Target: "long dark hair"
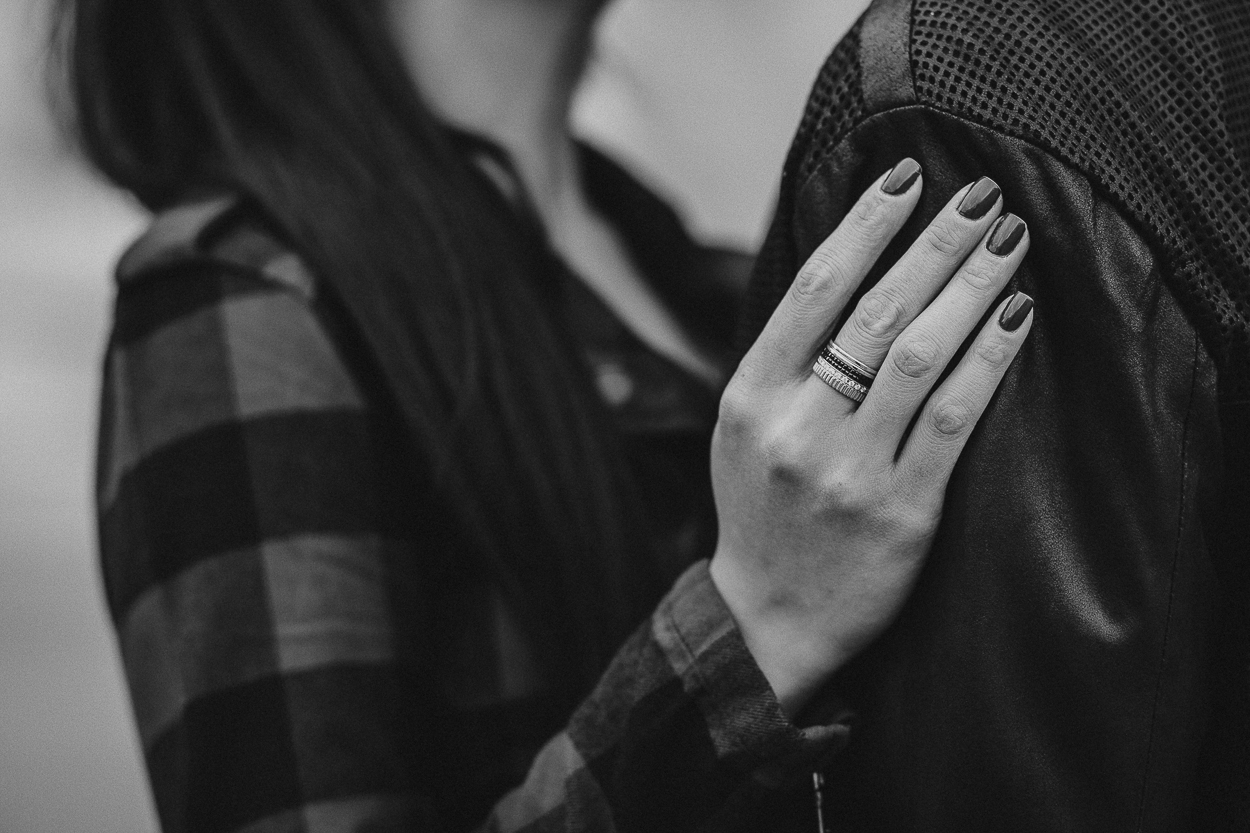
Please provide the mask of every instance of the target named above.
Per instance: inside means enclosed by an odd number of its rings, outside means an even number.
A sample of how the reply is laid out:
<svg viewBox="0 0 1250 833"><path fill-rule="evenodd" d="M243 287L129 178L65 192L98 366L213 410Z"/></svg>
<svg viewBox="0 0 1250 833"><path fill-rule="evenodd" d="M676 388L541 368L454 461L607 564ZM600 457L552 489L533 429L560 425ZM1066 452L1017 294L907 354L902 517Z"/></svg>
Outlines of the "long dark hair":
<svg viewBox="0 0 1250 833"><path fill-rule="evenodd" d="M549 311L540 234L520 219L467 162L445 128L425 110L388 34L381 0L62 0L60 51L67 57L81 142L97 167L155 211L197 189L230 189L255 201L314 269L353 319L402 416L415 458L455 517L459 534L513 597L544 643L583 682L591 678L644 611L656 589L643 557L646 537L621 455L567 337Z"/></svg>

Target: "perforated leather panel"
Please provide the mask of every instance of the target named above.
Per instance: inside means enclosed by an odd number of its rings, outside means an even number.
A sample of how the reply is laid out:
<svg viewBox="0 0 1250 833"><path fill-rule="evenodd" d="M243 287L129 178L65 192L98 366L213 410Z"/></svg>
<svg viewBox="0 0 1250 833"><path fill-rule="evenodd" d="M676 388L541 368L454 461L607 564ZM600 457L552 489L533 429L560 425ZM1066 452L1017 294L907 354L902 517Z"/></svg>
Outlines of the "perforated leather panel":
<svg viewBox="0 0 1250 833"><path fill-rule="evenodd" d="M1222 400L1250 400L1250 95L1250 1L1229 0L914 0L910 50L912 77L917 101L1040 145L1083 172L1132 218L1160 249L1172 286L1219 368ZM805 151L790 167L801 184L864 114L855 32L835 51L820 73L795 149Z"/></svg>
<svg viewBox="0 0 1250 833"><path fill-rule="evenodd" d="M946 0L916 0L911 49L914 86L922 99L1049 148L1075 166L1090 173L1134 217L1156 234L1167 250L1189 312L1220 367L1224 397L1250 397L1250 209L1245 151L1250 95L1250 5L1243 0L1188 2L1152 0L1035 0L1031 2L953 2Z"/></svg>
<svg viewBox="0 0 1250 833"><path fill-rule="evenodd" d="M838 141L867 114L862 89L862 72L858 58L861 24L856 24L834 50L827 60L811 95L797 134L795 146L807 148L807 156L800 160L799 182L805 181Z"/></svg>
<svg viewBox="0 0 1250 833"><path fill-rule="evenodd" d="M852 27L828 57L812 90L788 157L781 185L780 205L783 213L775 219L757 259L755 270L756 278L749 287L742 318L743 326L739 332L739 346L744 349L754 340L757 325L766 320L776 300L776 282L793 271L795 256L790 229L790 217L784 216L785 206L793 206L793 191L864 116L867 110L862 90L862 74L858 57L861 22Z"/></svg>

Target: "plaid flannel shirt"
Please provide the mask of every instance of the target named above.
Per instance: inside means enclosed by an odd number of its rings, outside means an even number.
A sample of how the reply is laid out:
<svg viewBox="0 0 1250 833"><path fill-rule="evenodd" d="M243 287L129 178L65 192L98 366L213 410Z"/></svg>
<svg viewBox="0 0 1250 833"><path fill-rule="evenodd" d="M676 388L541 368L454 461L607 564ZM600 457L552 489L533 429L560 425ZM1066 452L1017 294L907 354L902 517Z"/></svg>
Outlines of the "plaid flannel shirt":
<svg viewBox="0 0 1250 833"><path fill-rule="evenodd" d="M555 698L496 589L472 577L427 571L421 554L442 541L393 498L403 473L395 426L369 393L373 381L300 260L256 225L231 220L233 201L208 200L166 212L121 262L115 324L107 351L101 424L98 495L104 576L161 822L166 831L453 831L753 830L767 801L843 743L846 725L832 722L801 729L786 720L700 561L690 568L618 655L591 696L573 710Z"/></svg>

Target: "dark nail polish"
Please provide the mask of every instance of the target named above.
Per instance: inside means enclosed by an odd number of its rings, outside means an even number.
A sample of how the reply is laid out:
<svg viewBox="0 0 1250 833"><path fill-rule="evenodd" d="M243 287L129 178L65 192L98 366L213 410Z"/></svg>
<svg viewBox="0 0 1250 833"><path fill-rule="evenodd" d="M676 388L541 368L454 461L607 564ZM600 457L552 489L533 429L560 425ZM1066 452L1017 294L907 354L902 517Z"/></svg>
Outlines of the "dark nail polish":
<svg viewBox="0 0 1250 833"><path fill-rule="evenodd" d="M987 248L992 254L1002 257L1009 255L1017 248L1027 229L1027 225L1021 218L1009 213L1000 218L996 223L987 243Z"/></svg>
<svg viewBox="0 0 1250 833"><path fill-rule="evenodd" d="M993 180L987 177L982 177L972 187L961 202L958 208L958 212L967 219L978 220L985 216L995 204L1001 195L1001 189Z"/></svg>
<svg viewBox="0 0 1250 833"><path fill-rule="evenodd" d="M908 191L921 175L922 167L914 159L908 158L896 165L881 186L883 192L892 196L904 194Z"/></svg>
<svg viewBox="0 0 1250 833"><path fill-rule="evenodd" d="M1034 302L1031 297L1021 292L1015 292L999 317L999 325L1005 332L1014 332L1021 326L1033 308Z"/></svg>

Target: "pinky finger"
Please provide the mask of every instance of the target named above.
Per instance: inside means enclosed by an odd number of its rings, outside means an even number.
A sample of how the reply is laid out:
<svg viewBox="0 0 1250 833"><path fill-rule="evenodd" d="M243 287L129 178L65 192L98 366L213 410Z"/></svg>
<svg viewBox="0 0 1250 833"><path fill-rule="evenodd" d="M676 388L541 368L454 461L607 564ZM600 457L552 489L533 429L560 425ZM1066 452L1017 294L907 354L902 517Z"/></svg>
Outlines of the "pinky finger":
<svg viewBox="0 0 1250 833"><path fill-rule="evenodd" d="M1033 299L1018 291L1003 302L952 373L929 397L898 460L898 474L920 491L931 489L943 490L958 458L1011 363L1019 351L1032 325Z"/></svg>

